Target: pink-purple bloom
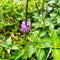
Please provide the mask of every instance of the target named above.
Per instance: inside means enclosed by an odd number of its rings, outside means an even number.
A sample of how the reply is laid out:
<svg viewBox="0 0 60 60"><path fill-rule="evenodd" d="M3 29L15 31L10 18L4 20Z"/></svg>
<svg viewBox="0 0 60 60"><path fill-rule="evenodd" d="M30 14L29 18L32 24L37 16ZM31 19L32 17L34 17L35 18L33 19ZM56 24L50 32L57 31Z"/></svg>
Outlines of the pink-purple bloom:
<svg viewBox="0 0 60 60"><path fill-rule="evenodd" d="M27 21L27 23L24 21L22 21L21 27L22 31L29 32L31 27L31 22L29 21Z"/></svg>

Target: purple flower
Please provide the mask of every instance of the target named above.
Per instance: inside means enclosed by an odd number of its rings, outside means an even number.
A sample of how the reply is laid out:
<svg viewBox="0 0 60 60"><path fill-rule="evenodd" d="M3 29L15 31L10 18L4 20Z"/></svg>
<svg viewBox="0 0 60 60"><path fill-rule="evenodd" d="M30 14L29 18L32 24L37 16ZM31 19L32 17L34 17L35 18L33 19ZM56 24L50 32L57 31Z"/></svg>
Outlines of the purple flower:
<svg viewBox="0 0 60 60"><path fill-rule="evenodd" d="M22 31L29 32L30 31L31 23L30 21L27 21L27 26L25 22L26 21L22 21L21 27L22 29Z"/></svg>

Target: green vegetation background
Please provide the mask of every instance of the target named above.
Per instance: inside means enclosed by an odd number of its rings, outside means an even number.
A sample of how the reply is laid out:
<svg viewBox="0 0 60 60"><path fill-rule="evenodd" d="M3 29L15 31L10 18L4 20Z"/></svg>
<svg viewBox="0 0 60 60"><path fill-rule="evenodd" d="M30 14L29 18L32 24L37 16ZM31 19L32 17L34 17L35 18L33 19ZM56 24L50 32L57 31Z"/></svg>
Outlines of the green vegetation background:
<svg viewBox="0 0 60 60"><path fill-rule="evenodd" d="M31 29L29 33L27 35L21 31L21 27L20 26L22 21L25 20L25 14L26 10L25 12L26 6L26 0L0 0L0 60L7 60L5 59L10 60L8 59L13 60L50 60L48 59L53 60L60 60L60 48L59 50L60 46L60 0L43 0L45 1L41 0L29 0L28 7L28 20L30 20L32 24L31 25Z"/></svg>

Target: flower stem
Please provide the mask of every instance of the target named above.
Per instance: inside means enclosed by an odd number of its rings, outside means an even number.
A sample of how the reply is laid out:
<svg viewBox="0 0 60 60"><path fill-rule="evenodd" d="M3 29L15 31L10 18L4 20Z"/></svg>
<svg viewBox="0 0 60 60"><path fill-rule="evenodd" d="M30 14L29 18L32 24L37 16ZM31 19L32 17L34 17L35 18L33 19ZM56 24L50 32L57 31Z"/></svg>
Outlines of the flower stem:
<svg viewBox="0 0 60 60"><path fill-rule="evenodd" d="M44 19L44 0L43 0L42 7L42 16L43 26L43 30L45 28Z"/></svg>
<svg viewBox="0 0 60 60"><path fill-rule="evenodd" d="M28 0L26 0L26 10L25 21L26 26L27 26L28 14ZM25 31L25 41L27 36L26 32Z"/></svg>
<svg viewBox="0 0 60 60"><path fill-rule="evenodd" d="M28 0L26 0L26 10L25 21L26 19L25 24L27 25L28 13Z"/></svg>

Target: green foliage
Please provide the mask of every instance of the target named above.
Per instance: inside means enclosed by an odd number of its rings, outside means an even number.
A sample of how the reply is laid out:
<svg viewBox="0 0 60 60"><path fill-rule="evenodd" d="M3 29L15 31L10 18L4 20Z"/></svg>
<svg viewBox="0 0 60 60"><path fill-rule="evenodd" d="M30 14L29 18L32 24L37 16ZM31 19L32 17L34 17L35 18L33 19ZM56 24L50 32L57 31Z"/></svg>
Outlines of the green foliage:
<svg viewBox="0 0 60 60"><path fill-rule="evenodd" d="M60 46L60 0L43 0L45 1L41 0L29 0L28 7L28 20L32 21L31 22L31 28L30 32L26 34L21 31L21 23L24 19L25 21L25 14L26 10L25 12L26 6L25 8L26 4L26 0L0 0L0 60L58 60L60 59L59 55L60 57L60 48L59 50ZM51 51L49 50L51 47Z"/></svg>
<svg viewBox="0 0 60 60"><path fill-rule="evenodd" d="M60 49L53 49L52 51L52 55L54 59L55 60L60 60Z"/></svg>

